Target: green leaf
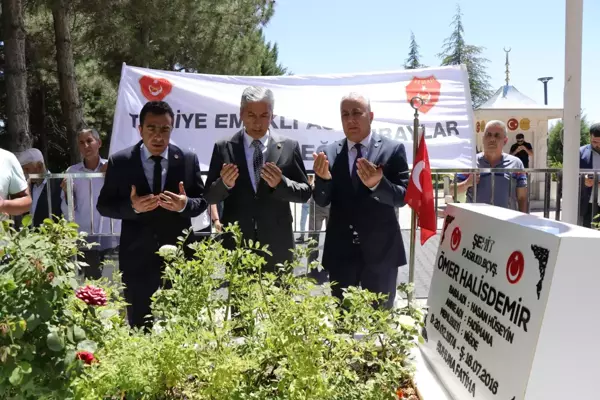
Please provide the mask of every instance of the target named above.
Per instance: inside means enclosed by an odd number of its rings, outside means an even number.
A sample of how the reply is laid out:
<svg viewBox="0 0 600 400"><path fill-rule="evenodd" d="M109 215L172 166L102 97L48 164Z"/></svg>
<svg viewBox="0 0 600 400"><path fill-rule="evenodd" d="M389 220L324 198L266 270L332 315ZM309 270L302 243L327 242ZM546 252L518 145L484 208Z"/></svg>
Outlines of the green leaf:
<svg viewBox="0 0 600 400"><path fill-rule="evenodd" d="M15 324L15 329L13 334L16 339L18 339L22 337L26 330L27 326L26 321L22 319Z"/></svg>
<svg viewBox="0 0 600 400"><path fill-rule="evenodd" d="M64 361L65 365L69 365L75 361L76 355L76 351L74 350L70 350L68 351L67 352Z"/></svg>
<svg viewBox="0 0 600 400"><path fill-rule="evenodd" d="M73 328L74 340L77 342L79 342L85 339L86 339L86 334L84 330L80 327L76 325Z"/></svg>
<svg viewBox="0 0 600 400"><path fill-rule="evenodd" d="M32 373L32 368L31 364L25 361L21 361L18 365L22 372L22 374L27 375Z"/></svg>
<svg viewBox="0 0 600 400"><path fill-rule="evenodd" d="M32 221L32 217L31 214L27 214L27 215L23 217L21 224L23 227L27 227L31 225Z"/></svg>
<svg viewBox="0 0 600 400"><path fill-rule="evenodd" d="M27 318L26 320L27 324L27 330L31 332L32 332L39 326L41 322L38 316L34 314L30 314Z"/></svg>
<svg viewBox="0 0 600 400"><path fill-rule="evenodd" d="M52 332L47 335L47 337L46 342L48 347L51 351L58 352L63 350L64 348L64 339L56 332Z"/></svg>
<svg viewBox="0 0 600 400"><path fill-rule="evenodd" d="M424 344L425 342L424 338L420 335L418 337L418 341L420 344Z"/></svg>
<svg viewBox="0 0 600 400"><path fill-rule="evenodd" d="M20 367L18 366L14 368L9 378L9 382L14 386L18 386L22 381L23 377L23 373Z"/></svg>
<svg viewBox="0 0 600 400"><path fill-rule="evenodd" d="M109 319L117 315L118 315L118 311L114 309L105 309L99 313L99 318L104 319Z"/></svg>
<svg viewBox="0 0 600 400"><path fill-rule="evenodd" d="M77 346L78 351L79 350L88 351L92 353L94 353L97 349L97 345L94 341L90 340L84 340L80 342L79 342Z"/></svg>
<svg viewBox="0 0 600 400"><path fill-rule="evenodd" d="M66 331L66 338L68 342L74 344L76 343L75 340L74 336L73 327L69 326Z"/></svg>

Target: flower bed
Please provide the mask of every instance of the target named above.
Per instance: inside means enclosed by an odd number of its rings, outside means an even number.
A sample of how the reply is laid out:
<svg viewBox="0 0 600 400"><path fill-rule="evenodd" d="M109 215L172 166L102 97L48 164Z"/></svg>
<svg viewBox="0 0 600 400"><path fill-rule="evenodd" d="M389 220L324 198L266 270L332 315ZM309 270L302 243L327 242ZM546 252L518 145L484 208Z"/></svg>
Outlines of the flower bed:
<svg viewBox="0 0 600 400"><path fill-rule="evenodd" d="M316 286L307 278L294 276L293 270L310 249L298 249L294 262L284 266L279 274L262 273L264 247L252 242L243 243L237 226L226 227L227 232L235 236L238 246L232 251L224 249L216 240L194 244L195 258L185 261L181 246L163 248L160 253L165 259L164 277L172 282L172 289L157 291L153 300L154 330L145 333L130 330L123 320L123 305L118 286L105 281L79 287L73 279L77 265L71 261L80 241L73 224L48 222L39 230L8 231L3 239L9 243L0 267L0 332L5 325L11 334L0 334L0 389L18 398L131 399L415 399L418 394L412 384L414 368L409 355L420 330L421 310L411 307L391 311L372 308L382 297L366 291L352 288L347 291L342 307L334 297L311 295ZM39 323L35 326L28 323L32 315L39 315ZM219 290L225 280L229 285L228 290ZM410 287L402 286L401 291L410 292Z"/></svg>

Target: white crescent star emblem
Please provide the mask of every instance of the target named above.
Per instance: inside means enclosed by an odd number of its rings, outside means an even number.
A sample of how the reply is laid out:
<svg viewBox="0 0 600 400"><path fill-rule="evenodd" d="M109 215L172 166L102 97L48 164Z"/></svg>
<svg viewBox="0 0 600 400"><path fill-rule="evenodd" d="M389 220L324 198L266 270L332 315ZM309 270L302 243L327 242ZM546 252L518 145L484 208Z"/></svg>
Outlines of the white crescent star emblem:
<svg viewBox="0 0 600 400"><path fill-rule="evenodd" d="M422 189L420 181L420 177L421 173L425 166L425 162L422 160L417 163L413 169L412 176L412 178L413 182L419 191L422 192Z"/></svg>
<svg viewBox="0 0 600 400"><path fill-rule="evenodd" d="M508 270L509 279L512 281L516 280L520 272L520 269L518 264L519 262L519 256L520 255L516 254L510 262Z"/></svg>

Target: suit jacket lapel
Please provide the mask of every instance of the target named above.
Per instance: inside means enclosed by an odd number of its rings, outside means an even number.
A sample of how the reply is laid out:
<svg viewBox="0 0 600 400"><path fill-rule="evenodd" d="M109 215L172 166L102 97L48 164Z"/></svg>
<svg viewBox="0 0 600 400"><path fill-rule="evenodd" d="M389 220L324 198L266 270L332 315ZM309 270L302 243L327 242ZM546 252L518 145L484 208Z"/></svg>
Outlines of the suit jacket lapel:
<svg viewBox="0 0 600 400"><path fill-rule="evenodd" d="M184 165L183 152L177 147L173 145L169 145L168 158L168 163L167 174L165 182L164 190L168 190L174 193L179 193L179 182L184 176Z"/></svg>
<svg viewBox="0 0 600 400"><path fill-rule="evenodd" d="M150 188L149 184L144 172L142 163L141 154L141 146L143 142L141 141L134 146L131 156L131 161L134 173L135 179L135 184L139 195L149 194L152 192Z"/></svg>
<svg viewBox="0 0 600 400"><path fill-rule="evenodd" d="M368 151L367 156L368 161L375 164L375 160L376 161L382 146L382 140L380 136L375 134L372 137L370 142Z"/></svg>
<svg viewBox="0 0 600 400"><path fill-rule="evenodd" d="M231 161L236 164L240 173L240 177L238 178L245 182L250 186L252 186L246 159L245 146L243 136L243 131L240 131L234 135L230 141L230 149L232 153L230 156Z"/></svg>
<svg viewBox="0 0 600 400"><path fill-rule="evenodd" d="M277 164L283 150L283 145L282 138L278 136L271 133L270 136L266 152L265 163L270 162Z"/></svg>

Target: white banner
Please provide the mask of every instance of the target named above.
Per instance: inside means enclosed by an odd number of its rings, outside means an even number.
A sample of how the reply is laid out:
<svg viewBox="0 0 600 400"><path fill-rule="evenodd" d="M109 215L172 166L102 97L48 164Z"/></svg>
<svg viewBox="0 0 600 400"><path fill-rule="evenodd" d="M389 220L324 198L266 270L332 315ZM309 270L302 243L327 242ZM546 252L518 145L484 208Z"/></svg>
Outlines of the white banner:
<svg viewBox="0 0 600 400"><path fill-rule="evenodd" d="M409 165L412 161L414 112L409 100L418 94L425 102L419 111L420 124L424 125L431 168L474 168L475 140L472 109L466 69L462 66L364 74L256 77L195 74L147 69L123 65L110 146L110 155L132 145L141 139L138 130L140 110L148 100L163 100L169 103L175 112L175 126L171 141L180 147L198 153L202 171L208 170L214 142L228 138L241 129L239 113L241 95L245 87L252 85L268 87L273 90L275 98L274 117L271 127L273 131L299 141L306 168L312 169L312 154L322 146L344 137L341 125L339 105L342 97L350 92L358 92L370 98L374 118L372 131L405 144Z"/></svg>

